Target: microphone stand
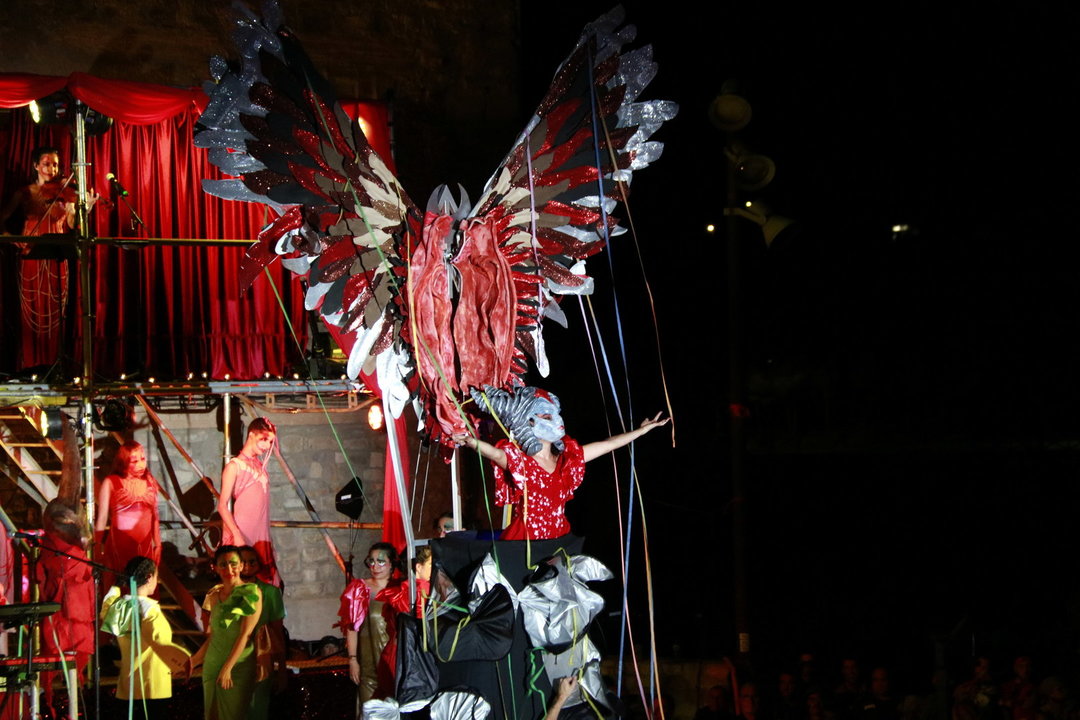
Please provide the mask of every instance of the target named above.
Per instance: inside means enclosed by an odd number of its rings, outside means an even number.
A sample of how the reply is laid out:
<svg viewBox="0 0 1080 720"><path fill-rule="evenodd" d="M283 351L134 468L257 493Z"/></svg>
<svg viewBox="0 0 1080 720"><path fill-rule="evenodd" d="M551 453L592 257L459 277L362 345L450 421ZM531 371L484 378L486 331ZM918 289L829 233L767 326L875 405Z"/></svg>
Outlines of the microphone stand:
<svg viewBox="0 0 1080 720"><path fill-rule="evenodd" d="M132 231L137 226L141 226L145 228L145 224L130 202L126 191L121 192L120 185L114 177L111 181L113 185L114 190L130 213L132 217Z"/></svg>

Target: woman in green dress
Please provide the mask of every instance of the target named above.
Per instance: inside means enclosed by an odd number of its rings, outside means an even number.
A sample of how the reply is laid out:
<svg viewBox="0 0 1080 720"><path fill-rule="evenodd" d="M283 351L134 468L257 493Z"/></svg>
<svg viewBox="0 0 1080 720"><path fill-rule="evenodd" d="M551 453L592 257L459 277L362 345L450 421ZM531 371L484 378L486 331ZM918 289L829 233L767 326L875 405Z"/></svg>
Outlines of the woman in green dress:
<svg viewBox="0 0 1080 720"><path fill-rule="evenodd" d="M222 582L208 592L203 606L210 614L207 639L191 660L191 669L203 665L202 671L206 720L244 720L251 706L256 676L253 636L262 608L262 594L254 583L244 583L241 577L242 561L238 547L223 545L215 553L214 566Z"/></svg>

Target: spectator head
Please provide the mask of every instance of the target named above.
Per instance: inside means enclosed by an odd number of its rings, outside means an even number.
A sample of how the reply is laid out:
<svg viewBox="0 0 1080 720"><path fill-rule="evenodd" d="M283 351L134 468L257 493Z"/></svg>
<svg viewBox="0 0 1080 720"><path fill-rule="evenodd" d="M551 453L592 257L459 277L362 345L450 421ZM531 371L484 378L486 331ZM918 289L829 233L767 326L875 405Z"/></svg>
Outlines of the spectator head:
<svg viewBox="0 0 1080 720"><path fill-rule="evenodd" d="M151 595L158 585L158 570L152 559L142 556L134 556L126 563L123 573L134 580L137 593L141 595Z"/></svg>
<svg viewBox="0 0 1080 720"><path fill-rule="evenodd" d="M262 569L262 564L261 559L254 547L246 545L239 547L239 550L242 563L241 577L244 581L249 582L255 579Z"/></svg>
<svg viewBox="0 0 1080 720"><path fill-rule="evenodd" d="M418 548L412 562L414 574L420 580L430 581L432 566L432 552L429 546L425 545Z"/></svg>
<svg viewBox="0 0 1080 720"><path fill-rule="evenodd" d="M885 698L889 696L889 677L887 669L879 667L873 670L871 674L870 690L872 695L877 698Z"/></svg>
<svg viewBox="0 0 1080 720"><path fill-rule="evenodd" d="M447 534L456 530L452 513L448 512L444 512L436 518L433 524L433 529L437 538L445 537Z"/></svg>

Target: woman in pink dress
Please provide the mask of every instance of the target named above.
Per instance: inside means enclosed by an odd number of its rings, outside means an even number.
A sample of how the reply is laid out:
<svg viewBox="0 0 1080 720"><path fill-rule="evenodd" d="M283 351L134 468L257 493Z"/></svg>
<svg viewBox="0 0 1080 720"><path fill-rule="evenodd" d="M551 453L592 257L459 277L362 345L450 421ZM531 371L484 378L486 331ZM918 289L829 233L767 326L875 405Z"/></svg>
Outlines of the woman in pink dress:
<svg viewBox="0 0 1080 720"><path fill-rule="evenodd" d="M281 581L277 571L270 529L270 490L266 465L276 440L276 427L264 418L257 418L249 425L245 443L241 452L227 463L223 471L221 491L218 502L218 511L222 521L222 545L252 546L260 556L262 569L258 576L260 580L281 587Z"/></svg>
<svg viewBox="0 0 1080 720"><path fill-rule="evenodd" d="M161 556L161 541L158 508L158 483L149 471L145 449L139 442L128 441L119 448L113 461L113 472L102 481L99 491L95 535L100 540L107 527L112 525L104 539L104 563L110 568L123 569L132 557L141 556L149 558L158 566Z"/></svg>

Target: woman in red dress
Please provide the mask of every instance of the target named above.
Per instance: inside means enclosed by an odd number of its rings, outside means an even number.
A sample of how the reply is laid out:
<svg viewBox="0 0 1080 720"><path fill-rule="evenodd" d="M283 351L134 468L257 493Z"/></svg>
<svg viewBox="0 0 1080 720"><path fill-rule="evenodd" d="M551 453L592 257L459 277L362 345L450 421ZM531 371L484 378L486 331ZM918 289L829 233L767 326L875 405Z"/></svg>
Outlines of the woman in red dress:
<svg viewBox="0 0 1080 720"><path fill-rule="evenodd" d="M398 613L410 611L407 585L397 577L398 554L392 544L381 542L373 544L365 560L371 578L351 580L341 597L338 626L344 630L349 660L350 678L358 687L360 705L372 698L380 699L393 696L395 691L396 643L396 618Z"/></svg>
<svg viewBox="0 0 1080 720"><path fill-rule="evenodd" d="M61 338L60 330L69 290L68 268L65 260L49 259L30 259L23 257L19 265L19 286L22 314L20 367L51 364L57 360ZM39 147L32 152L34 182L17 190L0 213L0 228L20 206L24 219L22 235L29 236L64 233L75 226L75 203L68 201L75 187L67 185L59 178L59 150L51 147ZM88 213L97 201L99 195L89 190L86 201ZM23 256L29 253L29 244L21 247Z"/></svg>
<svg viewBox="0 0 1080 720"><path fill-rule="evenodd" d="M522 387L511 393L487 386L484 394L472 391L478 407L491 409L511 432L513 439L504 439L493 445L468 435L454 435L455 442L469 447L492 462L494 468L496 504L512 506L511 522L500 534L500 540L535 540L556 538L568 534L571 529L565 515L565 505L583 481L585 463L606 454L667 423L660 415L645 419L637 429L584 445L566 435L561 416L561 405L556 395L535 387Z"/></svg>
<svg viewBox="0 0 1080 720"><path fill-rule="evenodd" d="M161 548L158 508L158 483L149 471L145 449L139 442L128 441L119 448L113 461L113 471L101 484L98 496L98 509L94 532L99 539L111 523L111 527L105 539L103 561L109 568L122 569L132 557L143 556L151 559L157 566L160 562Z"/></svg>

